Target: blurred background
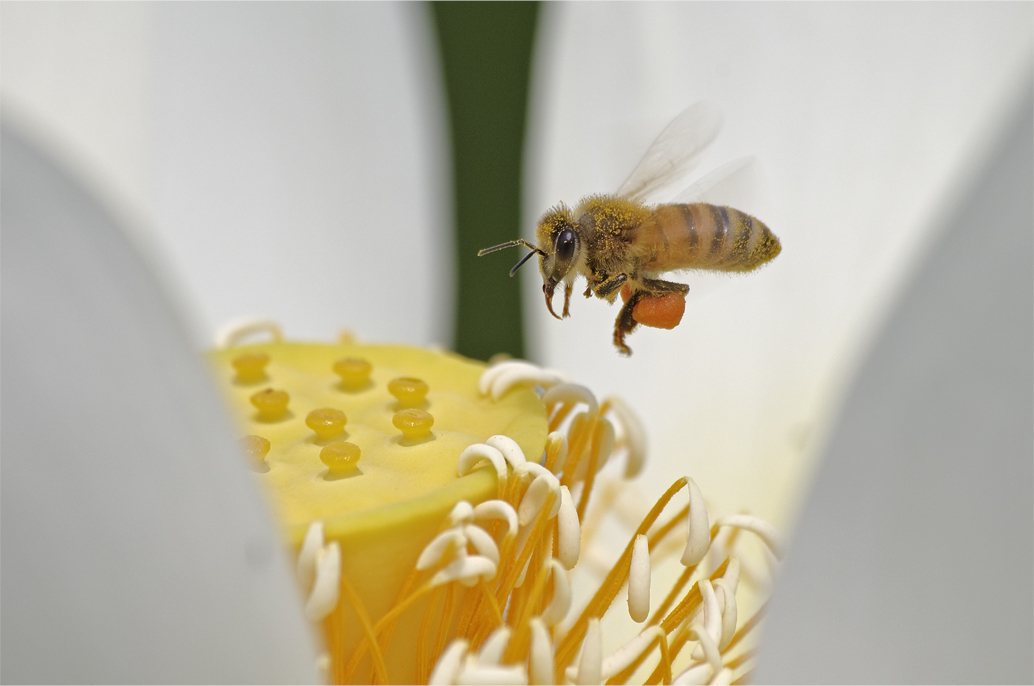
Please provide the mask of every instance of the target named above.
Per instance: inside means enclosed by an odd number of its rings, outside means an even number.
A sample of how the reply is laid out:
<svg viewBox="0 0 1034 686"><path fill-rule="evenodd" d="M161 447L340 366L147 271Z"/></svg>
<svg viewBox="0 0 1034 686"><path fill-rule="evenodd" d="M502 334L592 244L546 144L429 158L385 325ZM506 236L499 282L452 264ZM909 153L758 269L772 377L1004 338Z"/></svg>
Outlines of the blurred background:
<svg viewBox="0 0 1034 686"><path fill-rule="evenodd" d="M1023 259L954 261L941 268L947 285L990 283L989 273L1012 277L971 311L993 310L1017 327L989 339L1012 341L1008 354L982 347L976 355L1001 358L1020 388L980 383L999 377L960 374L972 383L951 389L985 407L1017 409L1004 444L978 456L987 472L1027 486L1007 497L990 481L975 494L1002 505L989 555L1004 545L1021 547L1008 571L1011 611L1001 629L1030 649L1032 603L1032 371L1031 185L1026 180L1034 39L1034 10L1029 3L875 4L613 3L4 3L0 7L0 111L4 124L89 190L143 258L190 349L203 350L227 320L254 314L278 320L290 339L332 340L345 328L362 340L445 346L482 360L501 352L561 369L602 395L621 394L647 424L653 464L640 485L654 495L683 473L695 477L716 516L747 509L792 532L821 464L835 464L843 418L882 344L907 317L897 315L978 193L1000 167L1001 150L1026 150L1011 173L1018 190L991 205L1018 208L992 223L1014 238L971 243ZM534 223L550 205L617 189L656 134L678 113L699 99L714 102L724 113L723 131L702 162L704 172L742 155L755 155L762 183L742 209L763 219L784 244L776 261L749 276L683 275L691 290L683 323L673 331L641 330L629 337L633 357L619 357L610 341L616 307L576 297L571 318L560 323L546 313L535 267L509 278L518 250L475 258L476 249L533 234ZM952 680L1031 681L1031 653L1003 648L981 672L855 672L844 681ZM941 434L962 424L937 408L945 390L909 396L891 384L866 396L870 405L908 396L900 412L921 406L930 420L919 434ZM904 438L880 455L952 472L952 462ZM935 348L988 325L965 319L961 305ZM906 495L936 510L946 492L924 491L922 470L897 478L916 481ZM819 673L766 673L770 680L820 681ZM946 355L931 375L958 372L958 359ZM11 289L5 260L5 344ZM979 214L959 231L986 231ZM834 654L810 639L810 654ZM912 655L925 668L940 658ZM858 435L881 433L879 425L866 425ZM971 433L992 431L974 418ZM15 392L4 383L5 409Z"/></svg>

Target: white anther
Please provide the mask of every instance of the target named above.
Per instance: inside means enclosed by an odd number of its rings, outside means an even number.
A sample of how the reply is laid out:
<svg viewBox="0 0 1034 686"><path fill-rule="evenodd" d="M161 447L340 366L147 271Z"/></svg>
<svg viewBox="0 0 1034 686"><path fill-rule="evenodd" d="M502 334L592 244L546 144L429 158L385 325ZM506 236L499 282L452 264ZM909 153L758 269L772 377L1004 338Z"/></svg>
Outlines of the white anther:
<svg viewBox="0 0 1034 686"><path fill-rule="evenodd" d="M488 368L483 373L479 380L479 389L482 395L491 395L493 400L497 400L514 387L519 385L529 387L540 386L547 388L569 381L567 376L555 370L542 368L524 361L505 361Z"/></svg>
<svg viewBox="0 0 1034 686"><path fill-rule="evenodd" d="M465 586L471 587L477 584L479 577L487 581L495 577L497 570L497 565L489 558L479 555L462 555L438 572L430 581L430 586L435 587L453 581L458 581Z"/></svg>
<svg viewBox="0 0 1034 686"><path fill-rule="evenodd" d="M572 404L584 403L589 407L588 412L594 416L598 411L598 402L590 389L582 385L565 383L550 388L542 397L543 403L548 407L559 403Z"/></svg>
<svg viewBox="0 0 1034 686"><path fill-rule="evenodd" d="M517 514L513 507L505 501L493 499L482 503L474 507L474 516L475 520L479 521L487 519L496 519L505 520L508 526L507 537L516 535L518 528L518 521Z"/></svg>
<svg viewBox="0 0 1034 686"><path fill-rule="evenodd" d="M428 569L436 564L451 550L465 551L467 541L463 533L455 529L450 529L441 533L425 546L416 564L416 570Z"/></svg>
<svg viewBox="0 0 1034 686"><path fill-rule="evenodd" d="M629 614L633 621L640 623L646 620L649 614L650 606L651 571L648 540L645 534L639 534L634 541L629 573L628 588L628 606Z"/></svg>
<svg viewBox="0 0 1034 686"><path fill-rule="evenodd" d="M598 473L607 463L613 451L615 443L615 433L613 425L608 419L599 419L593 432L597 432L595 437L598 442L598 454L596 468Z"/></svg>
<svg viewBox="0 0 1034 686"><path fill-rule="evenodd" d="M467 665L461 672L455 682L459 686L525 686L528 682L528 676L523 665L503 666L484 665L468 661Z"/></svg>
<svg viewBox="0 0 1034 686"><path fill-rule="evenodd" d="M722 577L730 586L733 593L737 592L740 575L740 561L738 557L729 555L727 568Z"/></svg>
<svg viewBox="0 0 1034 686"><path fill-rule="evenodd" d="M627 480L633 478L641 472L645 464L646 454L646 432L638 417L626 403L619 397L611 396L607 400L617 419L617 427L618 431L616 441L619 446L623 446L627 449L627 453L624 476Z"/></svg>
<svg viewBox="0 0 1034 686"><path fill-rule="evenodd" d="M715 524L720 527L731 526L747 530L757 535L762 540L777 559L781 561L784 550L782 538L776 529L766 521L754 516L741 514L720 517Z"/></svg>
<svg viewBox="0 0 1034 686"><path fill-rule="evenodd" d="M599 684L603 683L602 670L602 645L600 623L599 618L591 618L589 622L582 648L575 683L581 685Z"/></svg>
<svg viewBox="0 0 1034 686"><path fill-rule="evenodd" d="M728 579L720 578L713 582L715 594L721 609L722 626L720 638L718 642L719 650L725 650L734 636L737 623L737 606L735 594L735 587Z"/></svg>
<svg viewBox="0 0 1034 686"><path fill-rule="evenodd" d="M722 632L722 615L713 586L708 579L701 579L697 584L702 597L703 619L703 628L708 634L713 644L718 645ZM701 659L705 657L702 641L694 650L692 654L693 659Z"/></svg>
<svg viewBox="0 0 1034 686"><path fill-rule="evenodd" d="M324 544L324 527L322 521L312 521L308 528L300 550L297 565L297 573L303 588L310 589L315 577L316 559Z"/></svg>
<svg viewBox="0 0 1034 686"><path fill-rule="evenodd" d="M337 605L340 591L341 567L341 551L338 543L333 541L317 555L314 586L305 606L305 614L312 621L319 621L331 613Z"/></svg>
<svg viewBox="0 0 1034 686"><path fill-rule="evenodd" d="M694 638L698 641L698 647L702 649L708 664L713 671L713 674L717 674L724 667L720 653L714 640L705 627L698 624L693 624L689 629L691 639Z"/></svg>
<svg viewBox="0 0 1034 686"><path fill-rule="evenodd" d="M688 519L690 528L686 547L680 562L686 566L692 566L698 564L707 552L710 542L710 528L707 510L701 493L693 479L687 477L689 493L689 512Z"/></svg>
<svg viewBox="0 0 1034 686"><path fill-rule="evenodd" d="M469 543L473 546L477 553L492 560L494 564L498 565L500 560L500 554L495 541L484 529L472 524L463 525L463 534Z"/></svg>
<svg viewBox="0 0 1034 686"><path fill-rule="evenodd" d="M558 560L552 558L549 564L553 587L553 598L541 617L546 626L553 627L560 623L566 616L570 609L572 601L571 589L565 570Z"/></svg>
<svg viewBox="0 0 1034 686"><path fill-rule="evenodd" d="M519 465L523 464L527 461L522 450L516 441L504 435L494 435L485 441L486 444L497 449L515 470Z"/></svg>
<svg viewBox="0 0 1034 686"><path fill-rule="evenodd" d="M272 342L278 342L282 340L282 332L280 326L274 320L257 317L242 317L226 323L218 329L215 338L215 348L222 348L234 347L240 344L243 339L256 334L268 333Z"/></svg>
<svg viewBox="0 0 1034 686"><path fill-rule="evenodd" d="M556 477L540 466L534 463L527 463L521 468L533 466L538 468L542 472L537 474L529 486L522 499L517 510L519 523L524 526L534 521L545 503L549 493L554 494L551 510L547 518L550 519L556 516L559 511L561 498L560 483Z"/></svg>
<svg viewBox="0 0 1034 686"><path fill-rule="evenodd" d="M507 476L507 470L505 458L497 449L485 444L474 444L464 449L459 458L457 471L459 476L464 476L472 471L478 463L486 459L490 461L496 470L498 480L500 484L504 482Z"/></svg>
<svg viewBox="0 0 1034 686"><path fill-rule="evenodd" d="M553 646L547 628L540 618L532 618L529 622L531 633L531 643L528 675L530 684L553 684Z"/></svg>
<svg viewBox="0 0 1034 686"><path fill-rule="evenodd" d="M513 631L507 626L503 625L492 632L479 651L477 659L479 664L488 666L500 664L504 653Z"/></svg>
<svg viewBox="0 0 1034 686"><path fill-rule="evenodd" d="M472 523L474 518L474 509L468 501L460 501L453 507L448 516L450 524L454 526Z"/></svg>
<svg viewBox="0 0 1034 686"><path fill-rule="evenodd" d="M574 568L579 558L581 543L580 523L578 517L576 507L567 486L561 486L560 507L558 511L558 558L565 568L569 570Z"/></svg>
<svg viewBox="0 0 1034 686"><path fill-rule="evenodd" d="M605 658L602 663L602 678L599 683L608 680L628 667L653 644L658 638L666 636L659 625L652 625L613 653Z"/></svg>
<svg viewBox="0 0 1034 686"><path fill-rule="evenodd" d="M455 639L446 649L440 657L431 673L428 684L444 686L454 684L459 676L468 648L468 642L463 639Z"/></svg>
<svg viewBox="0 0 1034 686"><path fill-rule="evenodd" d="M557 456L554 462L553 467L554 472L558 474L562 470L567 458L568 446L567 438L562 432L554 431L547 436L546 451L548 453L555 450L557 452Z"/></svg>

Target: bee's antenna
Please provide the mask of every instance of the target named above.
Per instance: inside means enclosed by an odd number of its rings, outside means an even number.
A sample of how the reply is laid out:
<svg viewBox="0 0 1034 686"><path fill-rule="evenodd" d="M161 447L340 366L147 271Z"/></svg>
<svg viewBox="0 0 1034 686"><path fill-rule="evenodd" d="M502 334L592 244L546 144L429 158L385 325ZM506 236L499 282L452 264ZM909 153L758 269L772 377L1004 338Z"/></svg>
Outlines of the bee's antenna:
<svg viewBox="0 0 1034 686"><path fill-rule="evenodd" d="M520 267L524 265L528 260L538 253L545 254L540 250L535 249L537 251L530 252L526 255L511 269L509 273L510 277L512 277L516 274Z"/></svg>
<svg viewBox="0 0 1034 686"><path fill-rule="evenodd" d="M494 252L511 247L522 246L522 245L534 251L534 252L545 256L545 252L541 249L524 239L517 239L498 245L480 250L477 254L479 257Z"/></svg>

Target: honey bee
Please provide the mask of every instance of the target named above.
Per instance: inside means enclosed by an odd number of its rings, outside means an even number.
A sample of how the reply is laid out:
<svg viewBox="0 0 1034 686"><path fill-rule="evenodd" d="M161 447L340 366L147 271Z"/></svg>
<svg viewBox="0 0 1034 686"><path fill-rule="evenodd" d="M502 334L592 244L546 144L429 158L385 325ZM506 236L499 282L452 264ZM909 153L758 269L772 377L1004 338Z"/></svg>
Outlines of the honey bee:
<svg viewBox="0 0 1034 686"><path fill-rule="evenodd" d="M683 299L690 289L687 285L658 278L661 273L689 269L735 272L749 272L774 258L782 250L778 239L762 221L735 208L692 201L749 164L749 157L729 163L676 196L670 204L647 205L645 200L689 173L703 151L717 136L721 116L707 103L697 103L680 114L655 140L628 178L614 195L595 195L584 198L573 211L562 203L550 209L536 226L536 245L522 238L481 250L479 257L508 247L523 246L532 250L510 270L510 277L534 255L539 255L544 294L549 312L558 319L567 318L575 279L579 274L588 280L585 297L595 296L612 303L623 289L626 300L614 324L613 343L623 355L632 354L624 339L639 324L633 315L637 304L645 300L672 296ZM559 284L564 284L564 305L562 317L554 312L552 300Z"/></svg>

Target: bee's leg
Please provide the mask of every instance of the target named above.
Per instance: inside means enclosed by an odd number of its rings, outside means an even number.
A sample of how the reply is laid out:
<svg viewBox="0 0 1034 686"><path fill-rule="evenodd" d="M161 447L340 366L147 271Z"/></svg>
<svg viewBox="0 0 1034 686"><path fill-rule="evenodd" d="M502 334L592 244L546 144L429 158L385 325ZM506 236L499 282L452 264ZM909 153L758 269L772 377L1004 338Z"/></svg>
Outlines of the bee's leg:
<svg viewBox="0 0 1034 686"><path fill-rule="evenodd" d="M573 281L567 283L565 287L564 297L565 296L562 318L566 318L570 316L569 313L569 306L571 297L573 290Z"/></svg>
<svg viewBox="0 0 1034 686"><path fill-rule="evenodd" d="M609 277L595 287L595 292L596 296L602 298L607 299L611 298L616 291L627 282L628 278L627 274L623 273Z"/></svg>
<svg viewBox="0 0 1034 686"><path fill-rule="evenodd" d="M631 349L624 343L624 339L627 334L632 333L638 325L633 316L633 311L636 304L642 299L650 294L649 292L640 290L633 293L620 311L615 323L613 341L615 345L621 353L627 356L631 355Z"/></svg>
<svg viewBox="0 0 1034 686"><path fill-rule="evenodd" d="M687 294L690 289L688 285L657 279L649 279L643 278L641 281L645 290L651 295L661 295L669 293L677 293L683 295Z"/></svg>
<svg viewBox="0 0 1034 686"><path fill-rule="evenodd" d="M584 297L588 299L592 296L592 286L588 285L583 293Z"/></svg>

